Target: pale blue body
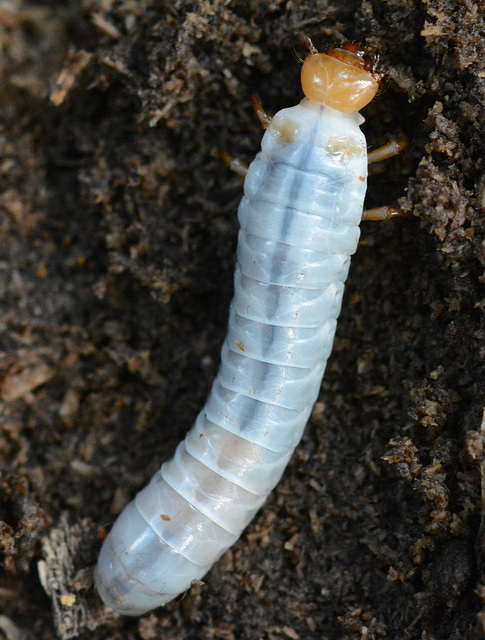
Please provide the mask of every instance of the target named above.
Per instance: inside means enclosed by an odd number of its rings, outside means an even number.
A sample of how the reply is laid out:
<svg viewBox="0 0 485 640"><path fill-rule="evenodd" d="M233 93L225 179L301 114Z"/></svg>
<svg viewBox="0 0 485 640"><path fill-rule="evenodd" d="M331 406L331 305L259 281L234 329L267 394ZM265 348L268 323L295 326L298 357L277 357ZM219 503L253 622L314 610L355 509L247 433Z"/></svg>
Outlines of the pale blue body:
<svg viewBox="0 0 485 640"><path fill-rule="evenodd" d="M351 256L357 248L367 174L366 141L358 125L364 120L357 114L343 114L304 99L300 105L278 112L263 138L262 148L249 169L238 214L240 225L234 296L229 317L229 332L222 349L221 366L208 399L186 439L178 447L175 455L123 511L106 539L96 569L96 586L106 605L126 615L138 615L167 602L186 590L194 579L200 579L238 537L276 485L300 439L315 402L332 344Z"/></svg>

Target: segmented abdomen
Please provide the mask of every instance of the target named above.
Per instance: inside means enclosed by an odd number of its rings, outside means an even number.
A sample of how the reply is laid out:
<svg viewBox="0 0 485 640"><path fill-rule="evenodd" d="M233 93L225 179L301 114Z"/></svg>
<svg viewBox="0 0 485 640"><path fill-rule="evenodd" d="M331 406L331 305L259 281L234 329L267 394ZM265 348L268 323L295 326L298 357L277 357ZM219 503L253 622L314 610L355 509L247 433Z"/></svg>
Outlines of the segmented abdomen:
<svg viewBox="0 0 485 640"><path fill-rule="evenodd" d="M221 366L208 399L194 425L172 458L124 510L104 543L96 571L97 588L107 605L126 615L137 615L167 602L189 587L192 580L200 578L240 535L279 480L307 422L319 390L326 361L330 353L350 259L357 246L367 170L365 140L359 128L359 116L342 114L306 101L276 115L263 139L262 150L250 167L245 183L245 194L239 208L240 229L234 295L230 310L228 335L222 349Z"/></svg>

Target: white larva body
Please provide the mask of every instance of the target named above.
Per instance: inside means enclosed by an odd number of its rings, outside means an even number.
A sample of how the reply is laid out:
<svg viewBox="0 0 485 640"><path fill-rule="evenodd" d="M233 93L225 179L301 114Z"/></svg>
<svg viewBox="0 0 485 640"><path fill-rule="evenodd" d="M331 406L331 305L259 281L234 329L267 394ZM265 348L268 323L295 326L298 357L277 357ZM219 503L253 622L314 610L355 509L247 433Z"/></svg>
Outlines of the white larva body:
<svg viewBox="0 0 485 640"><path fill-rule="evenodd" d="M124 510L105 541L96 570L96 588L107 605L124 615L138 615L166 603L187 589L193 580L202 578L217 559L234 543L278 482L302 434L318 394L327 358L330 353L351 255L356 251L366 186L367 159L365 138L359 127L364 119L358 114L345 114L305 99L298 105L276 114L263 138L262 148L249 169L238 214L240 226L234 297L230 310L229 331L222 349L221 366L206 404L174 456Z"/></svg>

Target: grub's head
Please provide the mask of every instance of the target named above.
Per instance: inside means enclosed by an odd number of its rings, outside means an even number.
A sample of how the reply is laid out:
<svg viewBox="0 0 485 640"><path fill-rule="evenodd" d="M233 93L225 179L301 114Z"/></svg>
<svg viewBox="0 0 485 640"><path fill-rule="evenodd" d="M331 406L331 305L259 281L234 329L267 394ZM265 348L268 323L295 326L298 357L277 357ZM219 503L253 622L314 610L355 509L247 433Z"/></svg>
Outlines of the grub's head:
<svg viewBox="0 0 485 640"><path fill-rule="evenodd" d="M332 48L326 53L318 53L311 44L310 52L303 64L301 72L301 81L304 94L310 100L327 106L344 113L355 113L367 105L374 97L378 90L383 74L376 73L374 69L375 62L365 58L365 51L353 43L344 43L338 48Z"/></svg>

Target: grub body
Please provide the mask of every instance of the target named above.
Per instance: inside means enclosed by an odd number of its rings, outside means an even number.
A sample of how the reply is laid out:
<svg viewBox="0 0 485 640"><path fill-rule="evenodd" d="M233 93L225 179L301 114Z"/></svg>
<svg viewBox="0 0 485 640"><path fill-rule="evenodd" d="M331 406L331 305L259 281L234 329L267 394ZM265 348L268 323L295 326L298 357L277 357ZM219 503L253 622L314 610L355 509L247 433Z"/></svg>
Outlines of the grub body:
<svg viewBox="0 0 485 640"><path fill-rule="evenodd" d="M207 402L172 459L164 464L151 481L124 510L105 541L96 570L96 588L107 605L125 615L138 615L168 602L187 589L194 579L200 579L237 539L278 482L302 434L318 394L333 340L351 256L357 248L367 176L366 142L359 126L363 120L359 114L346 114L305 99L298 105L277 113L263 137L262 148L249 169L238 214L241 227L228 334L222 349L221 365Z"/></svg>

